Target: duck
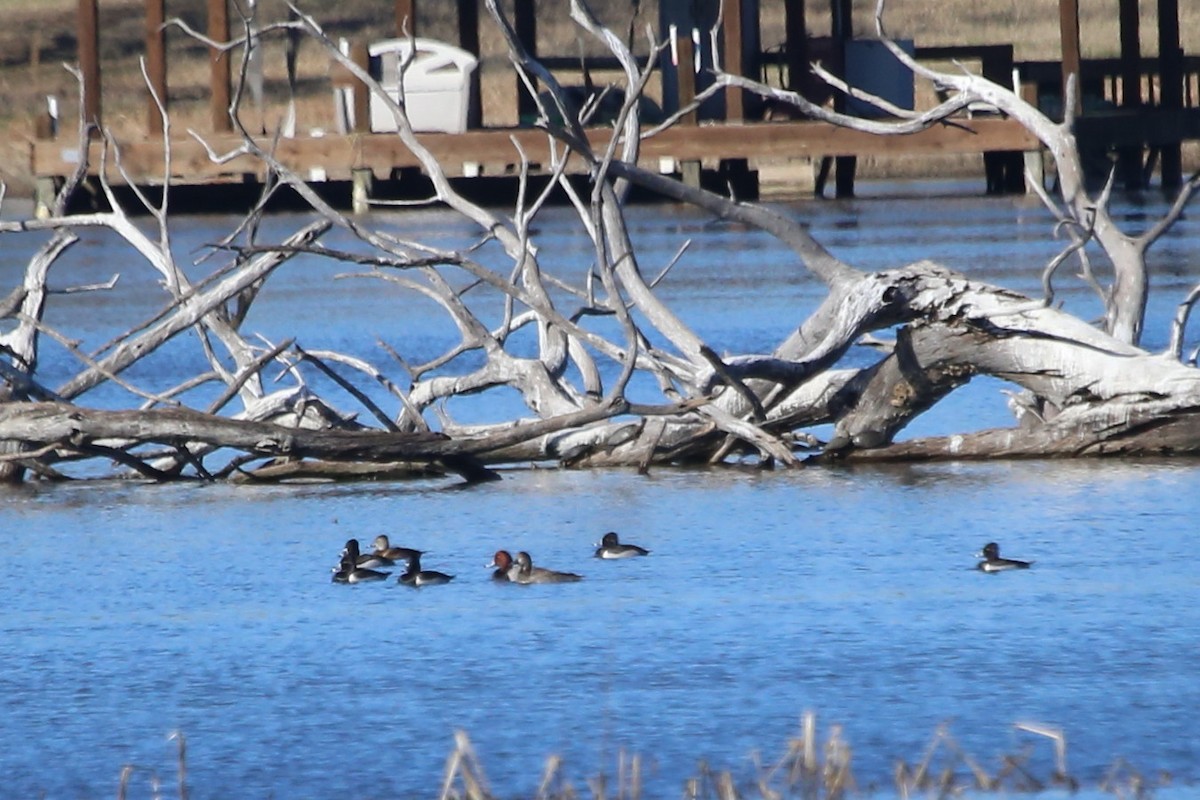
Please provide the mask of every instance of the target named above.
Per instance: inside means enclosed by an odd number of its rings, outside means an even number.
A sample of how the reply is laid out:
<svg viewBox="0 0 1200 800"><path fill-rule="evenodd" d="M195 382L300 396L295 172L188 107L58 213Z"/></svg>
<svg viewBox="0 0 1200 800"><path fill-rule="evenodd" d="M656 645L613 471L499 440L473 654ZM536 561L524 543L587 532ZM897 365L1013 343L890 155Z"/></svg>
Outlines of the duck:
<svg viewBox="0 0 1200 800"><path fill-rule="evenodd" d="M422 570L419 555L414 555L409 559L407 570L399 576L398 583L415 587L446 584L453 580L455 576L432 570Z"/></svg>
<svg viewBox="0 0 1200 800"><path fill-rule="evenodd" d="M371 569L381 567L395 567L395 561L391 558L375 553L364 554L360 552L360 546L357 539L352 538L347 541L342 552L343 557L348 556L352 558L356 566Z"/></svg>
<svg viewBox="0 0 1200 800"><path fill-rule="evenodd" d="M996 572L1017 569L1028 569L1034 562L1000 557L998 544L994 542L988 542L976 556L985 559L977 564L977 568L985 572Z"/></svg>
<svg viewBox="0 0 1200 800"><path fill-rule="evenodd" d="M410 560L415 557L420 557L425 551L404 547L392 546L387 535L381 534L376 536L373 542L373 555L384 558L395 560Z"/></svg>
<svg viewBox="0 0 1200 800"><path fill-rule="evenodd" d="M509 580L521 584L534 584L574 582L582 580L582 576L574 573L561 572L533 566L532 559L529 553L522 551L517 554L513 568L509 572Z"/></svg>
<svg viewBox="0 0 1200 800"><path fill-rule="evenodd" d="M512 582L510 575L511 571L515 568L512 556L507 550L499 550L494 554L492 562L487 567L495 569L491 576L492 580L502 582Z"/></svg>
<svg viewBox="0 0 1200 800"><path fill-rule="evenodd" d="M604 559L617 559L648 555L649 551L637 545L620 543L618 533L610 531L604 534L600 544L595 553L596 557Z"/></svg>
<svg viewBox="0 0 1200 800"><path fill-rule="evenodd" d="M335 568L332 577L332 581L338 583L354 583L376 581L386 579L392 573L379 571L374 569L356 566L353 558L348 554L344 554L338 567Z"/></svg>

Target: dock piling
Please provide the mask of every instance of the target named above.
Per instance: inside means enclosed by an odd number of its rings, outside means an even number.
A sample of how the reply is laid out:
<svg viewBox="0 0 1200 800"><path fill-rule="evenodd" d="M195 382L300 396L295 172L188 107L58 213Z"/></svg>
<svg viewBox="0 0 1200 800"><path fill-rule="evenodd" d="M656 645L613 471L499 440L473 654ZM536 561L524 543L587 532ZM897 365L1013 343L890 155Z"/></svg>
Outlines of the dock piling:
<svg viewBox="0 0 1200 800"><path fill-rule="evenodd" d="M79 0L77 21L78 39L78 57L83 79L83 119L85 124L95 126L92 135L97 136L102 125L101 102L101 69L99 55L98 0Z"/></svg>
<svg viewBox="0 0 1200 800"><path fill-rule="evenodd" d="M151 136L162 136L164 129L162 111L169 109L168 101L165 32L163 26L165 22L165 0L145 0L145 27L146 67L151 93L147 100L147 130Z"/></svg>
<svg viewBox="0 0 1200 800"><path fill-rule="evenodd" d="M675 41L677 88L677 108L683 108L694 102L696 93L695 48L691 30L677 33ZM695 188L700 187L701 173L701 162L697 160L677 161L676 166L685 185ZM698 113L694 108L681 118L680 124L684 126L696 126L698 122Z"/></svg>
<svg viewBox="0 0 1200 800"><path fill-rule="evenodd" d="M368 168L357 168L352 171L352 183L351 200L352 212L357 215L366 213L370 207L370 202L373 186L373 172Z"/></svg>
<svg viewBox="0 0 1200 800"><path fill-rule="evenodd" d="M213 48L210 57L210 109L212 126L215 132L231 132L233 128L229 113L231 102L231 86L232 78L231 59L229 53ZM208 37L216 42L227 43L230 39L230 29L227 0L208 0Z"/></svg>
<svg viewBox="0 0 1200 800"><path fill-rule="evenodd" d="M1158 44L1160 63L1160 107L1169 112L1177 112L1183 110L1183 52L1180 46L1179 8L1178 0L1158 0ZM1163 188L1175 189L1183 185L1182 152L1180 140L1163 143L1160 156L1160 175Z"/></svg>

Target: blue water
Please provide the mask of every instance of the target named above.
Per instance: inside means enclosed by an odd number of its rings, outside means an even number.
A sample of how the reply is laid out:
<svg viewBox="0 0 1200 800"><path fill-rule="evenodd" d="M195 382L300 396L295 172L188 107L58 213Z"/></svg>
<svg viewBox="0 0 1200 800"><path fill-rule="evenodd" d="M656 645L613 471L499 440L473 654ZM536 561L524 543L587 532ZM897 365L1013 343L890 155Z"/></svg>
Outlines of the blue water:
<svg viewBox="0 0 1200 800"><path fill-rule="evenodd" d="M490 779L505 794L531 794L544 757L559 752L579 777L614 771L620 748L648 758L647 783L670 796L702 757L723 768L748 771L753 751L778 758L805 708L844 726L860 782L885 781L893 758L917 761L939 723L948 721L960 744L991 769L1023 743L1012 723L1037 720L1067 729L1071 771L1094 782L1119 755L1149 774L1162 769L1194 781L1200 750L1192 716L1200 697L1195 668L1200 633L1200 580L1191 561L1192 464L1047 463L775 472L663 471L644 478L624 472L513 472L505 481L462 492L431 484L277 487L67 486L11 492L4 499L3 709L6 722L0 769L18 795L93 796L111 791L121 764L132 763L173 775L172 730L187 735L189 778L197 796L329 796L346 787L349 768L368 796L431 796L456 729L469 731ZM380 534L430 550L426 565L458 574L451 586L412 590L393 584L333 585L328 572L345 537ZM491 583L486 565L497 547L530 550L538 563L586 575L578 585L521 587ZM974 552L989 538L1038 563L1029 572L987 576L971 569ZM609 527L654 551L647 559L605 563L590 557L593 542Z"/></svg>
<svg viewBox="0 0 1200 800"><path fill-rule="evenodd" d="M796 470L507 471L502 482L458 490L453 480L284 486L156 485L114 481L5 489L0 495L0 796L94 797L114 795L123 765L135 765L129 796L149 798L154 775L174 797L177 730L187 739L187 781L193 797L436 797L456 729L469 733L492 788L503 797L534 795L546 757L560 753L576 785L601 772L614 777L621 752L640 754L650 795L671 798L703 760L744 780L783 754L804 710L816 711L822 742L836 724L851 745L857 783L889 790L894 760L919 761L943 722L961 747L994 774L1004 756L1031 747L1031 770L1045 777L1053 766L1050 743L1013 727L1031 721L1065 730L1069 771L1092 788L1120 758L1154 781L1164 772L1186 787L1200 781L1200 742L1193 716L1200 703L1200 577L1193 560L1198 464L1191 461L1103 461L800 469ZM913 198L795 205L831 249L861 267L882 268L926 256L1014 288L1036 291L1038 267L1056 252L1044 213L1023 199ZM663 291L719 351L771 346L820 300L820 289L763 236L670 209L639 210L635 229L649 273L690 236L696 254L673 271ZM325 302L327 324L303 331L305 346L373 350L374 335L420 346L429 309L404 306L375 282L338 281L345 295L316 292L334 268L306 262L277 277L249 326L277 340L310 318L296 307ZM430 551L423 565L458 575L450 586L413 590L394 584L332 585L329 573L346 538L378 535ZM1157 255L1149 341L1166 341L1165 318L1200 271L1200 232L1188 220ZM98 344L121 324L124 303L153 310L154 277L131 272L104 303L67 295L55 322ZM983 380L918 422L906 435L1008 423L997 385ZM486 566L497 548L529 550L538 564L584 574L579 584L523 587L493 584ZM972 569L975 553L989 539L1035 564L1030 571L987 576ZM606 563L590 557L596 541L610 528L653 551L646 559ZM60 279L65 283L112 269L111 244L98 237ZM470 232L437 212L391 221L455 243ZM138 379L167 386L189 370L182 348ZM542 231L567 260L575 250L568 216L555 212ZM179 234L181 249L219 236L221 219L197 219ZM68 373L69 362L47 344L46 369ZM1071 290L1066 301L1088 307L1088 294ZM279 217L269 223L289 231L297 220Z"/></svg>

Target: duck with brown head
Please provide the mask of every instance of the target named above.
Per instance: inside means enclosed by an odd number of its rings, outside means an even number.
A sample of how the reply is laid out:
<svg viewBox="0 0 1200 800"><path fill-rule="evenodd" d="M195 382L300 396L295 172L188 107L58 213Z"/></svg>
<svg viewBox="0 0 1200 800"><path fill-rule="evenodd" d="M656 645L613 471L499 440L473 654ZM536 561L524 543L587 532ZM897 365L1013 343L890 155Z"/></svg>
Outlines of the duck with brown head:
<svg viewBox="0 0 1200 800"><path fill-rule="evenodd" d="M410 560L415 557L419 557L424 554L424 551L398 546L392 546L387 535L381 534L376 536L373 542L373 554L380 557L395 560Z"/></svg>
<svg viewBox="0 0 1200 800"><path fill-rule="evenodd" d="M488 566L494 569L492 576L492 580L502 582L513 582L512 574L515 568L512 556L507 550L499 550L494 554L492 562Z"/></svg>

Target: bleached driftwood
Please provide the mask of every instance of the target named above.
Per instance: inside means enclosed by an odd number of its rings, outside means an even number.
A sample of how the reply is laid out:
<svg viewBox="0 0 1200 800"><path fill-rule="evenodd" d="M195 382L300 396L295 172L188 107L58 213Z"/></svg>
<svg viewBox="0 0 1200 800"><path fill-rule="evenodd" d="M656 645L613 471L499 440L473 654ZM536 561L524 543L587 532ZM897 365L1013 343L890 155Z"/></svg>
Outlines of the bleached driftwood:
<svg viewBox="0 0 1200 800"><path fill-rule="evenodd" d="M795 104L806 114L885 136L940 123L973 102L986 102L1018 120L1044 143L1059 164L1060 198L1042 197L1069 243L1045 269L1045 296L1033 298L979 282L927 261L881 272L864 272L828 253L803 224L771 209L704 191L637 167L641 100L650 78L622 39L600 25L582 0L571 2L571 18L623 64L622 104L606 146L593 150L585 128L588 103L571 106L551 73L522 49L498 2L486 3L508 46L513 68L539 100L554 184L538 194L525 185L512 216L504 216L460 196L410 126L405 110L331 42L315 19L292 7L288 22L245 27L244 36L220 48L242 55L243 76L260 36L309 36L391 109L401 142L420 158L437 202L476 227L477 245L451 251L404 239L333 207L273 156L271 141L242 124L240 84L228 109L242 146L210 157L254 156L271 176L262 203L205 256L215 264L209 277L192 285L174 262L168 204L138 197L154 228L135 225L102 179L112 212L75 216L53 218L0 224L0 232L43 230L48 238L1 309L14 321L0 336L5 402L0 403L0 470L12 480L28 472L50 478L78 459L101 459L154 479L235 477L270 480L452 471L469 480L495 477L489 466L546 461L572 467L751 461L791 466L803 460L1037 457L1198 452L1200 372L1181 360L1194 293L1181 304L1168 354L1153 355L1137 347L1145 313L1147 252L1186 205L1200 180L1193 178L1161 221L1135 237L1119 230L1107 211L1111 182L1096 196L1088 195L1069 118L1053 122L1008 89L973 75L937 73L911 61L913 70L949 92L944 103L893 122L846 117L775 89L723 73L710 92L734 85ZM826 299L769 353L717 354L655 290L670 269L686 269L687 250L650 278L627 232L625 195L632 184L771 234L827 288ZM303 323L279 344L242 330L249 308L280 265L299 254L354 265L346 280L368 280L431 300L452 321L458 337L423 364L381 340L379 361L306 347ZM43 321L48 274L81 225L113 230L162 281L165 306L153 319L139 322L98 352L84 353ZM978 374L1009 381L1018 424L1009 429L894 444L903 427ZM149 390L124 378L129 368L183 331L194 331L209 369L174 388ZM583 264L548 258L537 242L537 223L552 187L567 199L592 246ZM1054 273L1072 258L1106 302L1103 330L1052 306ZM309 203L318 218L279 242L259 241L257 221L268 195L286 185ZM464 425L449 415L446 400L502 390L516 391L528 411L524 417L482 425ZM62 343L81 361L78 373L56 387L43 386L37 367L40 336ZM306 376L316 370L346 391L375 424L367 424L314 392ZM843 367L845 353L885 330L896 338L865 370ZM113 382L129 392L131 408L103 411L83 405L94 388ZM221 384L220 395L205 408L187 408L180 398L206 381ZM569 158L588 163L593 181L585 192L562 177ZM625 394L634 377L659 391L653 402L632 404ZM331 249L321 241L331 227L351 235L355 248ZM497 247L508 263L495 268L476 251ZM1097 246L1112 271L1107 285L1092 262ZM832 441L820 443L809 429L832 423ZM283 387L268 390L265 370L277 365ZM371 394L381 389L398 409L392 416ZM120 163L119 145L108 138L104 156ZM527 329L537 333L533 349L518 342Z"/></svg>

